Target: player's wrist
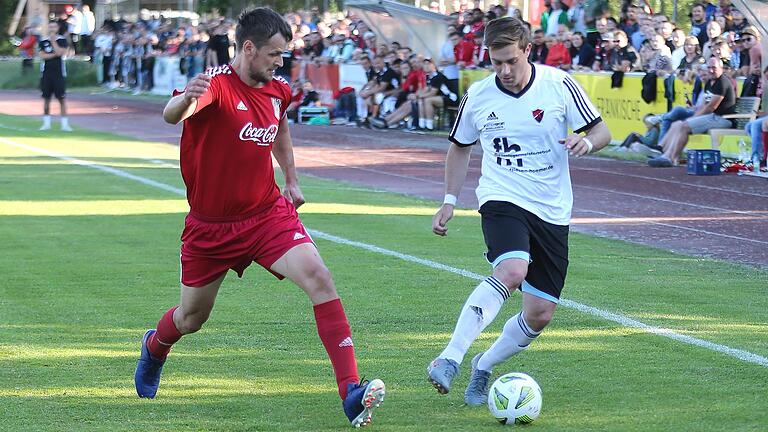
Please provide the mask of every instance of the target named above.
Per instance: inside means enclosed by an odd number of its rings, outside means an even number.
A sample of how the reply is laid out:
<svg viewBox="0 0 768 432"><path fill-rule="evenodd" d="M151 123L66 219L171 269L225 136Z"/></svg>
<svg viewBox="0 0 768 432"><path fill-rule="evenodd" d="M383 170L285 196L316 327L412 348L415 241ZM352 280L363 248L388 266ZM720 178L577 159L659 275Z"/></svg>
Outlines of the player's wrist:
<svg viewBox="0 0 768 432"><path fill-rule="evenodd" d="M587 154L592 153L593 149L594 149L594 145L591 141L590 139L589 139L586 136L581 138L581 140L586 144L587 148Z"/></svg>
<svg viewBox="0 0 768 432"><path fill-rule="evenodd" d="M457 196L456 196L452 194L445 194L443 202L443 205L450 205L455 207L457 202Z"/></svg>

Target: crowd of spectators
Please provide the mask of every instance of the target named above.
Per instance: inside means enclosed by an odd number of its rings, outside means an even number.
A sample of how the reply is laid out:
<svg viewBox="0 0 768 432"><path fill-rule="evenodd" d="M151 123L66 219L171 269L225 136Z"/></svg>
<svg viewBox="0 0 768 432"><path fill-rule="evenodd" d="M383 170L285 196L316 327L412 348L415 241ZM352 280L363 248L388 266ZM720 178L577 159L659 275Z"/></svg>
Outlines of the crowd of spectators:
<svg viewBox="0 0 768 432"><path fill-rule="evenodd" d="M570 71L610 72L618 86L624 73L636 72L658 76L672 89L677 80L694 85L688 108L695 107L699 95L707 89L707 62L712 56L722 61L723 77L734 86L736 77L745 77L741 97L762 94L760 34L728 0L719 0L716 5L704 2L693 5L689 14L681 13L682 19L676 23L663 14L650 10L646 2L622 1L618 13L612 15L603 1L572 0L569 6L559 0L546 0L539 26L532 28L532 47L529 58L532 63L544 64ZM300 64L358 63L365 71L368 81L357 93L344 89L336 94L336 106L331 108L337 122L381 128L435 129L435 114L457 105L459 69L491 68L488 51L483 42L484 27L489 20L504 16L523 18L517 9L507 10L498 4L482 11L466 0L454 0L444 44L437 58L431 58L396 41L384 44L362 19L342 13L319 13L316 9L285 14L295 36L284 55L284 66L276 72L290 81L293 65ZM99 80L103 85L139 91L151 90L155 58L162 56L179 57L179 73L191 77L209 67L228 63L234 55L234 21L226 19L216 19L192 25L189 21L144 15L137 22L107 21L99 29L93 30L92 13L82 6L59 17L62 32L71 36L76 53L90 56L99 66ZM300 79L294 85L294 108L320 104L311 84ZM641 149L644 153L659 154L658 142L634 140L649 149ZM427 7L436 12L437 3L432 1ZM663 140L666 131L662 128L658 139ZM732 107L720 107L719 111L731 111Z"/></svg>

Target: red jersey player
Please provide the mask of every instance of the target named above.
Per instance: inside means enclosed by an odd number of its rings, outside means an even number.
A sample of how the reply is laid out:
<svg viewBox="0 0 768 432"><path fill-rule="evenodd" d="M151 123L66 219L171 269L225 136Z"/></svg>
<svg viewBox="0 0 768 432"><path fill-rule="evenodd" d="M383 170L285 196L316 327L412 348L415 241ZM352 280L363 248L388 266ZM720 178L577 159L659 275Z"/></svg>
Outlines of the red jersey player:
<svg viewBox="0 0 768 432"><path fill-rule="evenodd" d="M240 14L236 31L237 55L231 64L214 68L192 79L184 91L174 96L164 108L164 120L174 124L184 121L181 143L181 168L190 207L181 239L181 303L166 312L155 329L145 332L135 376L136 391L140 397L154 398L158 389L161 371L172 345L184 335L198 331L210 315L218 291L227 271L232 268L240 275L254 260L280 279L287 277L305 291L312 301L319 335L331 360L344 410L354 427L370 424L372 410L383 401L385 390L382 380L359 381L350 327L330 274L294 209L304 203L295 168L291 140L285 113L291 98L290 88L282 78L273 77L273 71L282 65L282 55L292 35L289 25L279 14L267 8L257 8ZM284 174L286 187L281 194L275 181L271 155L275 157Z"/></svg>

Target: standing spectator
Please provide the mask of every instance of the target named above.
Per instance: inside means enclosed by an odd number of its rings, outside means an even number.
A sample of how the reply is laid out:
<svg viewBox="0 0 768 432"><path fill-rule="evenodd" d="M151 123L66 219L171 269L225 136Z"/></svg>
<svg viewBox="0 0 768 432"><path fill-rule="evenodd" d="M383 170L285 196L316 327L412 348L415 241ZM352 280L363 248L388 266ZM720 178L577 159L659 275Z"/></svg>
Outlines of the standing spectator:
<svg viewBox="0 0 768 432"><path fill-rule="evenodd" d="M41 38L38 44L40 56L42 61L41 70L42 74L40 84L44 101L44 109L43 124L39 130L51 130L50 101L52 95L60 102L61 116L61 131L73 131L68 123L65 100L66 86L66 66L63 60L69 46L66 38L58 33L60 28L57 22L49 22L47 30L47 34Z"/></svg>
<svg viewBox="0 0 768 432"><path fill-rule="evenodd" d="M551 3L551 10L548 14L546 24L542 21L542 28L548 36L553 36L557 34L558 26L560 24L569 25L570 23L567 13L568 7L561 2L561 0L553 0Z"/></svg>
<svg viewBox="0 0 768 432"><path fill-rule="evenodd" d="M742 12L734 8L732 11L730 27L728 27L728 30L736 33L737 34L741 32L745 27L749 25Z"/></svg>
<svg viewBox="0 0 768 432"><path fill-rule="evenodd" d="M585 35L587 29L585 21L585 13L584 6L585 0L575 0L571 3L571 7L567 10L567 15L570 22L570 26L574 32L580 32Z"/></svg>
<svg viewBox="0 0 768 432"><path fill-rule="evenodd" d="M671 57L672 61L672 65L677 68L680 64L682 60L686 55L685 48L686 36L683 30L679 29L675 29L672 34L672 43L675 48L673 49ZM697 45L698 47L698 39L696 39Z"/></svg>
<svg viewBox="0 0 768 432"><path fill-rule="evenodd" d="M742 50L748 51L749 57L748 66L742 66L741 71L746 78L741 96L756 96L760 81L760 73L762 65L762 50L759 33L755 27L751 26L747 26L741 33L741 38L743 47Z"/></svg>
<svg viewBox="0 0 768 432"><path fill-rule="evenodd" d="M699 39L699 45L703 47L708 40L707 31L707 21L705 7L704 5L698 3L693 5L691 12L691 28L690 35L695 36Z"/></svg>
<svg viewBox="0 0 768 432"><path fill-rule="evenodd" d="M708 39L706 43L702 46L703 58L708 59L712 54L712 43L717 40L722 34L722 29L720 25L717 21L714 20L707 23L707 35Z"/></svg>
<svg viewBox="0 0 768 432"><path fill-rule="evenodd" d="M37 38L33 31L32 27L28 26L24 28L21 41L18 47L22 60L22 74L29 72L33 66L33 60L35 51L35 47L37 43Z"/></svg>
<svg viewBox="0 0 768 432"><path fill-rule="evenodd" d="M465 68L473 65L474 43L463 38L459 32L456 32L448 36L453 45L456 63L459 68Z"/></svg>
<svg viewBox="0 0 768 432"><path fill-rule="evenodd" d="M758 113L756 120L751 121L746 125L745 129L747 133L751 138L752 151L750 159L754 161L756 156L760 161L760 165L766 166L766 158L768 155L768 121L768 113L764 106L762 113ZM764 89L768 83L768 66L763 71L763 81L762 88Z"/></svg>
<svg viewBox="0 0 768 432"><path fill-rule="evenodd" d="M449 26L446 41L442 46L438 65L447 79L458 82L459 76L459 70L456 64L456 57L454 51L454 46L453 41L450 36L455 31L455 27Z"/></svg>
<svg viewBox="0 0 768 432"><path fill-rule="evenodd" d="M662 77L672 72L674 69L671 63L671 53L669 49L666 45L664 38L658 34L651 40L651 44L654 54L654 55L646 66L645 71L648 72L655 72L658 76Z"/></svg>
<svg viewBox="0 0 768 432"><path fill-rule="evenodd" d="M99 81L102 84L107 84L110 80L110 72L112 64L113 45L115 38L115 34L111 27L104 25L94 39L94 54L96 66L100 65L101 77Z"/></svg>
<svg viewBox="0 0 768 432"><path fill-rule="evenodd" d="M214 32L209 41L208 66L216 66L225 65L230 62L229 47L230 43L226 25L222 23L215 28Z"/></svg>
<svg viewBox="0 0 768 432"><path fill-rule="evenodd" d="M631 6L627 9L626 16L622 21L619 27L624 32L629 35L633 34L640 29L640 25L637 19L637 10L638 8L634 6Z"/></svg>
<svg viewBox="0 0 768 432"><path fill-rule="evenodd" d="M95 29L95 17L88 4L82 4L82 21L80 31L80 39L82 54L89 56L92 56L93 52L93 46L92 35Z"/></svg>

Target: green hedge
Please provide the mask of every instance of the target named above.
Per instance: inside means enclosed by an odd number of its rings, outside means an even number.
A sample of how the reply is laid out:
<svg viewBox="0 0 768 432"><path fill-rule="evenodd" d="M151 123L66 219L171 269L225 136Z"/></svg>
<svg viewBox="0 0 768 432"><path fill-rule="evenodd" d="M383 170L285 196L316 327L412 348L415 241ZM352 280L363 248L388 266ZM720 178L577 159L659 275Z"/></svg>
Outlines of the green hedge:
<svg viewBox="0 0 768 432"><path fill-rule="evenodd" d="M39 89L40 71L39 61L35 60L32 69L22 74L21 59L0 60L0 89ZM80 60L71 59L66 61L67 75L67 88L74 87L93 86L97 84L96 79L96 69L93 64Z"/></svg>

